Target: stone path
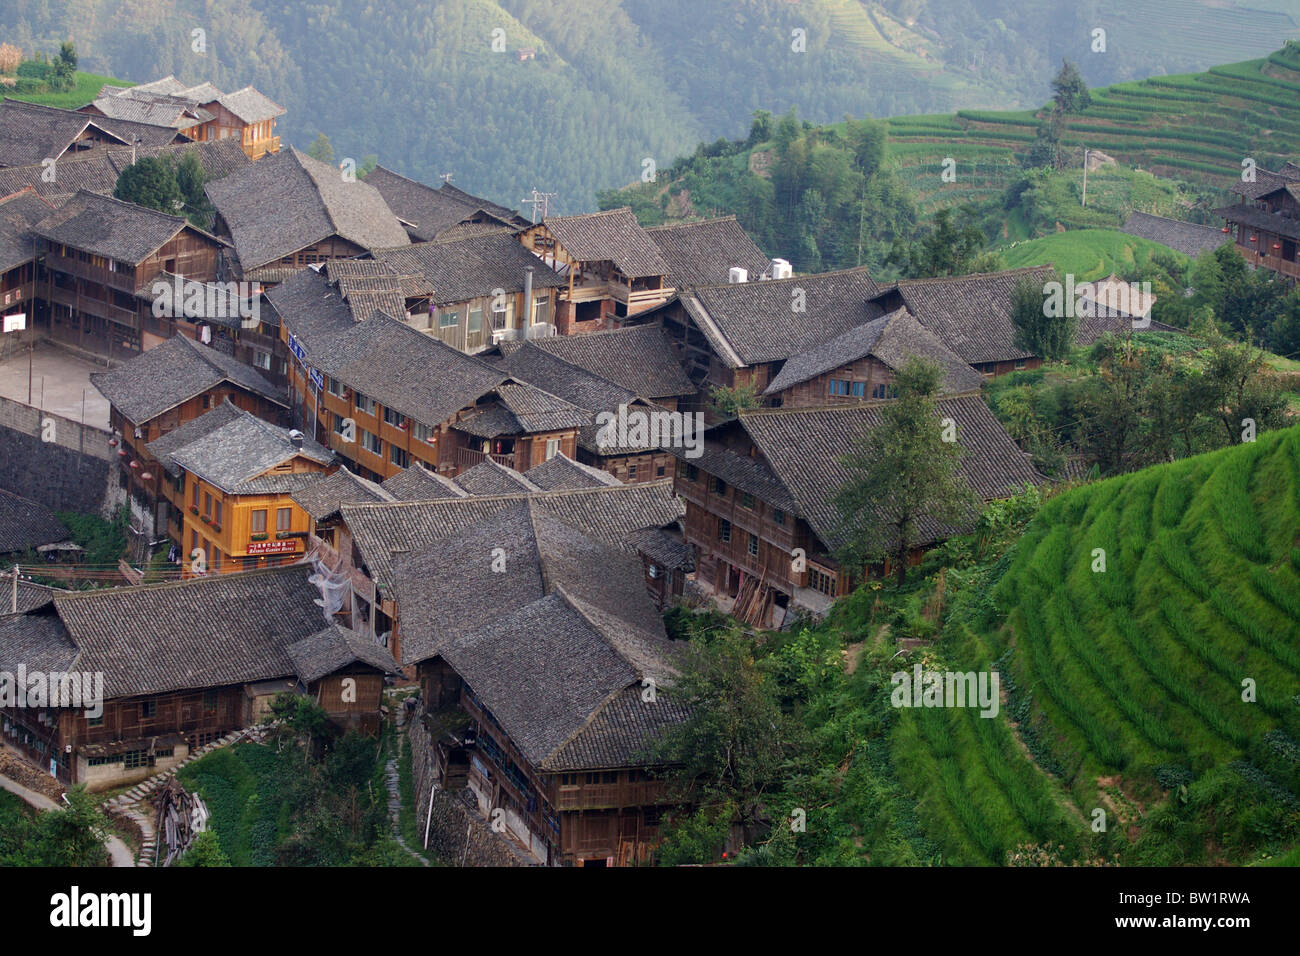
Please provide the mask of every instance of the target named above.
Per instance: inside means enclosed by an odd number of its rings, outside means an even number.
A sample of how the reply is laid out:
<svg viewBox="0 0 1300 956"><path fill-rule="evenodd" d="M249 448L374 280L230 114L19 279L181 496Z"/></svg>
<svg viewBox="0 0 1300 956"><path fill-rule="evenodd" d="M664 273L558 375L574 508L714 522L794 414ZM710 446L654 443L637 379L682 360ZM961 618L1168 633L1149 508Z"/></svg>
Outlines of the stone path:
<svg viewBox="0 0 1300 956"><path fill-rule="evenodd" d="M404 839L400 831L400 819L401 801L397 760L397 755L395 752L386 763L385 777L388 794L387 805L392 826L393 835L397 843L414 859L424 866L430 866L429 861L411 848ZM396 745L399 752L402 745L402 732L405 722L403 707L399 706L396 709L395 725L397 729Z"/></svg>

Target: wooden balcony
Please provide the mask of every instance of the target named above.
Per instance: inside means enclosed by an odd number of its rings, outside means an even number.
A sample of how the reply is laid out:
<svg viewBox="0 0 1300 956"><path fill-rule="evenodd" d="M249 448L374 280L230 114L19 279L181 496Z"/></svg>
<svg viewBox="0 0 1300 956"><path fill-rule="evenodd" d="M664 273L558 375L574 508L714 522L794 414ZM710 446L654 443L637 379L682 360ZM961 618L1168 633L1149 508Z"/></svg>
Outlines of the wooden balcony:
<svg viewBox="0 0 1300 956"><path fill-rule="evenodd" d="M567 786L559 786L554 809L558 811L572 810L629 807L655 805L667 801L665 781L646 781L644 782Z"/></svg>
<svg viewBox="0 0 1300 956"><path fill-rule="evenodd" d="M1262 256L1256 255L1247 257L1247 261L1294 279L1300 279L1300 263L1285 259L1280 256L1266 255Z"/></svg>
<svg viewBox="0 0 1300 956"><path fill-rule="evenodd" d="M130 328L135 328L137 324L137 312L124 309L104 300L81 294L75 290L55 286L44 290L49 299L56 303L65 305L79 312L109 319Z"/></svg>
<svg viewBox="0 0 1300 956"><path fill-rule="evenodd" d="M95 266L70 257L59 256L51 254L47 257L46 268L52 271L74 276L109 287L133 293L135 289L135 280L134 269L111 270L106 267Z"/></svg>
<svg viewBox="0 0 1300 956"><path fill-rule="evenodd" d="M473 467L489 457L499 464L513 468L515 459L513 454L487 454L462 447L456 449L454 460L458 473Z"/></svg>

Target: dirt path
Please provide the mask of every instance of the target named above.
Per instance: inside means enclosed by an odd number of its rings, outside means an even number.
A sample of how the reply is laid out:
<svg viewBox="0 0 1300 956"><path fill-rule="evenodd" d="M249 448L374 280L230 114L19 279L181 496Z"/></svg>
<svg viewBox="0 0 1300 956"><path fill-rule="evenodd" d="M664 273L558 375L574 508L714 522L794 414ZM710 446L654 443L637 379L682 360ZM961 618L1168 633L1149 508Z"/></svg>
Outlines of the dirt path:
<svg viewBox="0 0 1300 956"><path fill-rule="evenodd" d="M0 787L18 796L35 809L46 811L58 809L59 805L55 801L44 795L31 790L6 777L0 776ZM106 841L112 867L135 867L136 863L133 852L122 840L115 836L110 835Z"/></svg>

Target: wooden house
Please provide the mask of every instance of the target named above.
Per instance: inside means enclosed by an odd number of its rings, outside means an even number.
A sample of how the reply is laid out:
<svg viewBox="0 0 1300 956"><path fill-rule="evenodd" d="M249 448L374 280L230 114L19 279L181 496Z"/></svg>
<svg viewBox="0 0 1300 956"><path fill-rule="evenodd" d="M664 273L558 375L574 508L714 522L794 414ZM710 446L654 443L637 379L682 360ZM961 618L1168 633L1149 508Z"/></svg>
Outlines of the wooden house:
<svg viewBox="0 0 1300 956"><path fill-rule="evenodd" d="M178 316L156 313L157 284L165 274L205 282L216 279L225 248L223 241L180 218L82 189L31 229L39 239L38 254L43 257L43 273L36 293L48 303L48 335L63 344L116 363L170 338L185 326Z"/></svg>
<svg viewBox="0 0 1300 956"><path fill-rule="evenodd" d="M290 494L324 474L334 463L334 455L298 432L273 425L227 402L152 441L147 448L162 466L162 487L170 515L180 517L179 535L172 520L168 526L179 549L182 569L186 575L254 570L297 560L306 552L305 541L311 529L310 517L293 499Z"/></svg>
<svg viewBox="0 0 1300 956"><path fill-rule="evenodd" d="M182 515L168 502L165 477L149 445L183 425L227 403L272 423L284 423L288 409L284 394L256 372L223 353L178 335L110 371L91 373L91 382L110 403L110 426L115 435L111 440L118 453L120 483L139 504L137 510L160 535L165 529L174 540L181 541Z"/></svg>
<svg viewBox="0 0 1300 956"><path fill-rule="evenodd" d="M667 280L672 270L647 232L639 225L629 206L580 216L549 217L519 233L522 244L563 277L566 283L555 316L555 326L560 335L579 334L618 326L627 317L658 306L672 296L673 289Z"/></svg>
<svg viewBox="0 0 1300 956"><path fill-rule="evenodd" d="M0 558L9 558L46 546L68 541L71 535L68 529L48 508L37 502L0 488Z"/></svg>
<svg viewBox="0 0 1300 956"><path fill-rule="evenodd" d="M406 245L409 241L406 231L375 188L359 178L346 179L342 171L290 147L204 186L216 213L214 230L232 242L236 258L230 265L230 277L272 286L307 266L339 258L351 258L371 249Z"/></svg>
<svg viewBox="0 0 1300 956"><path fill-rule="evenodd" d="M98 116L7 98L0 99L0 167L40 165L48 171L49 163L53 163L56 174L63 160L76 154L108 147L136 146L157 147L186 140L178 129Z"/></svg>
<svg viewBox="0 0 1300 956"><path fill-rule="evenodd" d="M66 785L85 784L91 791L122 787L175 767L195 750L262 720L277 692L311 694L340 724L374 728L379 723L378 700L385 674L395 671L395 663L385 650L322 618L320 591L309 582L310 567L293 566L235 575L215 575L164 584L56 593L26 612L0 618L0 666L1 670L99 676L96 699L47 701L44 706L6 706L0 712L5 744ZM341 678L353 680L347 699L339 693Z"/></svg>
<svg viewBox="0 0 1300 956"><path fill-rule="evenodd" d="M37 303L35 297L36 255L37 240L31 228L52 211L53 206L41 198L33 188L27 187L20 191L0 198L0 316L22 316L21 325L29 331L35 327Z"/></svg>
<svg viewBox="0 0 1300 956"><path fill-rule="evenodd" d="M880 422L881 401L820 407L744 411L736 419L711 428L702 454L692 459L680 454L675 489L686 502L685 539L693 552L697 583L717 595L728 607L738 598L756 625L780 624L792 607L821 612L864 577L867 569L843 567L834 554L846 539L833 498L849 477L840 459ZM1009 496L1044 479L1006 433L977 392L940 398L939 416L955 421L958 441L965 451L959 469L983 501ZM922 549L946 538L953 530L925 520L913 561L919 561Z"/></svg>
<svg viewBox="0 0 1300 956"><path fill-rule="evenodd" d="M484 231L492 232L504 229L515 231L532 225L517 212L466 192L444 182L438 189L411 179L380 166L367 173L364 181L378 190L391 210L399 217L413 241L430 241L447 238L461 238Z"/></svg>
<svg viewBox="0 0 1300 956"><path fill-rule="evenodd" d="M645 753L659 736L686 714L665 692L673 677L672 650L657 610L643 586L639 562L625 551L602 542L526 501L500 509L447 538L402 556L395 562L396 588L402 602L403 661L416 664L427 718L437 724L448 711L468 717L468 730L460 736L462 761L442 755L440 786L464 785L482 817L504 823L503 835L540 863L551 865L619 865L647 860L657 842L662 813L678 802L660 777L665 765ZM510 541L505 565L493 569L492 548ZM458 763L468 766L464 777L450 778L446 770Z"/></svg>
<svg viewBox="0 0 1300 956"><path fill-rule="evenodd" d="M1300 166L1289 162L1276 172L1258 169L1255 182L1234 184L1233 190L1242 196L1241 202L1214 211L1227 222L1226 229L1249 264L1271 270L1293 284L1300 276Z"/></svg>

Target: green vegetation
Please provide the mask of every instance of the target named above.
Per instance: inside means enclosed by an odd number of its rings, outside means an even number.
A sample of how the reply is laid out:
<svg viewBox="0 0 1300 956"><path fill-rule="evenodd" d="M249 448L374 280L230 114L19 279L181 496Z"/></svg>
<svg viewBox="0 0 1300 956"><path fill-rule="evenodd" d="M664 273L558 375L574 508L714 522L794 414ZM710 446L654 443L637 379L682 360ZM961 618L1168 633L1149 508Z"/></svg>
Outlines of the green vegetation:
<svg viewBox="0 0 1300 956"><path fill-rule="evenodd" d="M183 215L200 228L210 229L214 212L204 190L207 176L196 153L187 152L182 155L151 157L141 157L123 171L119 178L114 191L115 198L161 211L171 215Z"/></svg>
<svg viewBox="0 0 1300 956"><path fill-rule="evenodd" d="M88 794L83 787L75 787L67 793L68 805L54 810L37 812L16 796L6 791L0 791L0 866L64 866L87 867L105 866L109 863L106 843L109 831L107 819L100 810L97 797Z"/></svg>
<svg viewBox="0 0 1300 956"><path fill-rule="evenodd" d="M1000 267L1010 269L1052 264L1063 274L1073 274L1078 282L1100 279L1113 273L1123 276L1150 276L1161 269L1160 260L1168 260L1177 265L1179 271L1185 274L1191 262L1189 258L1161 244L1110 229L1076 229L1018 243L999 251Z"/></svg>

